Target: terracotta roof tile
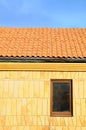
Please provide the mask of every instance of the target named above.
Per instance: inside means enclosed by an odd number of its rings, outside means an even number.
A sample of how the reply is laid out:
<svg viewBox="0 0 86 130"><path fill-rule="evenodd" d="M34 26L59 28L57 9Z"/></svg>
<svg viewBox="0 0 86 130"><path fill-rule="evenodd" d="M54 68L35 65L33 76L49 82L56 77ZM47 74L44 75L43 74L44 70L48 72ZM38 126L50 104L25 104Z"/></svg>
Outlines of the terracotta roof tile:
<svg viewBox="0 0 86 130"><path fill-rule="evenodd" d="M2 57L8 56L12 56L16 57L17 56L22 57L20 56L28 57L26 56L33 57L58 57L63 58L61 57L69 58L67 57L74 58L72 57L78 58L78 57L82 58L86 57L86 28L68 28L70 29L64 28L2 28L1 26L0 31L0 56L4 56Z"/></svg>

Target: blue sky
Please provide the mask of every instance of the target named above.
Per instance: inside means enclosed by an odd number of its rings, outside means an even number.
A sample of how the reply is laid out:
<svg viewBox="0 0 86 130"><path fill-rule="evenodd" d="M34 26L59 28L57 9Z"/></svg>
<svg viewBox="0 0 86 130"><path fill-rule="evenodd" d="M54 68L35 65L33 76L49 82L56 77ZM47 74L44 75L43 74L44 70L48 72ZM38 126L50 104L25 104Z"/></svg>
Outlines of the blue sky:
<svg viewBox="0 0 86 130"><path fill-rule="evenodd" d="M86 27L86 0L0 0L0 26L13 27L51 27L56 28L61 27L59 28L64 27L62 28L68 27L68 28L72 27L76 28L77 27L82 28Z"/></svg>

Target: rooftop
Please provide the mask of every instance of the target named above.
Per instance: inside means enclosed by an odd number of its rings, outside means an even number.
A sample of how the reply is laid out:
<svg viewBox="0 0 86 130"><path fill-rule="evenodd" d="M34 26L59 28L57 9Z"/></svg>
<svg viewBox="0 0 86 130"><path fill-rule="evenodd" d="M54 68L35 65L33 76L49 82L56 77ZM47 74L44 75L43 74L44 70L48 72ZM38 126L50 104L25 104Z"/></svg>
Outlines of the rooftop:
<svg viewBox="0 0 86 130"><path fill-rule="evenodd" d="M33 59L56 60L60 59L60 60L64 59L66 60L81 59L79 60L85 59L86 61L86 28L8 28L0 27L0 59L27 59Z"/></svg>

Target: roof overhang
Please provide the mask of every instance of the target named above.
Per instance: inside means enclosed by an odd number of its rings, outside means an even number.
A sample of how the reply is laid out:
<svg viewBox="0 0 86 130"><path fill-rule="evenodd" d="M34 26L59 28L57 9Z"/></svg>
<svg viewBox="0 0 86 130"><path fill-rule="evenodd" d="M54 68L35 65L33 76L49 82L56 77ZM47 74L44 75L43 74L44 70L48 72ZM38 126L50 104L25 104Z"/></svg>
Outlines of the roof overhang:
<svg viewBox="0 0 86 130"><path fill-rule="evenodd" d="M57 57L25 57L21 56L23 57L0 57L0 62L19 62L23 63L21 62L25 63L23 62L27 63L25 62L30 63L86 63L86 57L82 58L78 57L80 58L73 57L73 58L68 57L70 58L60 57L55 58Z"/></svg>

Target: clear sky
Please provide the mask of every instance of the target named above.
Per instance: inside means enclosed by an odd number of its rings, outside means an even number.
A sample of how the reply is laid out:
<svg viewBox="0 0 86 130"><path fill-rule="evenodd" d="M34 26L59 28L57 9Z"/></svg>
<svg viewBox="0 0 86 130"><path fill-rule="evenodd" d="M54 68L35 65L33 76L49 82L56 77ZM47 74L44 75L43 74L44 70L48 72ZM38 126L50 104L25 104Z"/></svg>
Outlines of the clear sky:
<svg viewBox="0 0 86 130"><path fill-rule="evenodd" d="M13 27L54 27L56 28L61 27L65 28L66 27L70 28L71 27L79 27L86 28L86 0L0 0L0 26Z"/></svg>

